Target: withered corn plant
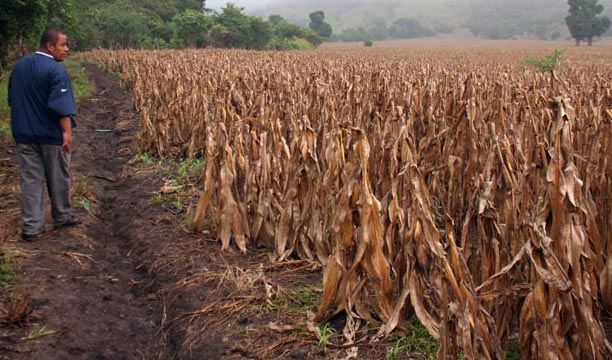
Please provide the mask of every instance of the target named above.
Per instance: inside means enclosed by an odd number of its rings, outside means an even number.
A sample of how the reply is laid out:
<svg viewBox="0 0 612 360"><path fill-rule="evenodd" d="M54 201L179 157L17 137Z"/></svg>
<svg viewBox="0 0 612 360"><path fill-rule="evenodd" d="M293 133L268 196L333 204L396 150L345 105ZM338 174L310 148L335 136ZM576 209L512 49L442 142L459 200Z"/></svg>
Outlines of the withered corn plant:
<svg viewBox="0 0 612 360"><path fill-rule="evenodd" d="M344 333L348 344L354 341L358 330L365 322L382 322L378 338L406 325L407 319L414 314L440 343L439 358L502 359L504 344L518 336L524 359L606 359L612 355L602 324L602 310L612 310L611 173L612 69L610 49L568 50L563 74L542 74L519 66L520 59L544 50L536 48L420 48L406 49L324 49L314 52L279 53L215 50L94 52L87 54L108 69L122 73L124 83L132 88L134 105L142 116L141 147L164 155L203 156L203 187L193 227L200 231L209 215L215 220L223 250L236 246L244 253L250 246L263 245L273 250L273 259L280 261L295 256L323 264L324 296L315 320L323 321L342 311L348 317Z"/></svg>

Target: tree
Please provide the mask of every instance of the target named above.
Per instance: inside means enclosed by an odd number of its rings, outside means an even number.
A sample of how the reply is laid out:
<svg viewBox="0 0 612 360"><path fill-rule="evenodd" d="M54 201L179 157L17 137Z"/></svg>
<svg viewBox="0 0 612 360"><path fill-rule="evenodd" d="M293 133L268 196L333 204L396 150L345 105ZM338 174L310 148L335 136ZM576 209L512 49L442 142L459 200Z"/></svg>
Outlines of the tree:
<svg viewBox="0 0 612 360"><path fill-rule="evenodd" d="M153 15L159 18L165 22L170 22L173 17L188 10L192 10L202 12L204 8L205 2L198 0L126 0L128 1L123 0L122 3L130 4L140 9L146 10L147 15ZM114 2L116 3L119 1L109 0L104 1L110 3Z"/></svg>
<svg viewBox="0 0 612 360"><path fill-rule="evenodd" d="M399 39L413 38L420 37L429 36L434 35L432 31L424 26L418 21L414 19L405 18L401 18L395 21L389 29L389 34L392 38Z"/></svg>
<svg viewBox="0 0 612 360"><path fill-rule="evenodd" d="M333 30L330 24L324 21L325 15L323 11L319 10L313 12L309 14L310 20L309 28L315 32L320 36L327 39L331 36Z"/></svg>
<svg viewBox="0 0 612 360"><path fill-rule="evenodd" d="M296 25L291 24L279 15L270 15L268 19L271 26L272 33L273 35L267 47L270 49L281 50L310 49L317 46L322 43L324 39L314 31L310 29L304 29Z"/></svg>
<svg viewBox="0 0 612 360"><path fill-rule="evenodd" d="M268 21L274 26L275 26L283 22L286 22L284 18L281 15L275 14L268 16Z"/></svg>
<svg viewBox="0 0 612 360"><path fill-rule="evenodd" d="M8 62L34 49L43 30L49 26L62 28L66 31L70 40L70 49L85 50L96 47L117 48L166 48L170 45L177 47L198 47L209 46L252 49L301 49L314 47L324 40L319 33L329 36L331 28L324 20L324 12L319 12L315 18L319 32L301 28L288 22L279 15L273 15L267 20L243 14L243 9L230 3L218 13L206 8L206 1L197 0L0 0L0 65L5 68Z"/></svg>
<svg viewBox="0 0 612 360"><path fill-rule="evenodd" d="M72 0L60 1L62 0L30 0L8 1L4 0L0 2L0 67L5 67L9 59L9 50L19 46L18 55L23 55L23 53L37 46L40 35L46 27L51 25L64 27L67 30L74 30L74 20L72 14L73 4Z"/></svg>
<svg viewBox="0 0 612 360"><path fill-rule="evenodd" d="M600 36L606 32L610 26L610 19L606 16L599 16L604 10L603 6L596 0L568 0L569 10L569 14L565 19L571 34L575 40L578 47L581 41L586 39L590 47L595 36Z"/></svg>
<svg viewBox="0 0 612 360"><path fill-rule="evenodd" d="M251 36L251 23L249 17L241 12L245 9L238 7L231 3L227 3L226 7L222 8L222 12L215 15L215 22L220 25L225 30L221 32L221 28L218 29L223 35L223 39L215 39L215 43L219 44L219 43L223 44L223 47L229 47L246 48L249 43L249 40Z"/></svg>
<svg viewBox="0 0 612 360"><path fill-rule="evenodd" d="M266 48L272 37L272 28L270 22L264 20L258 17L250 17L251 36L247 48L252 49L262 50Z"/></svg>
<svg viewBox="0 0 612 360"><path fill-rule="evenodd" d="M377 20L375 23L369 30L370 35L371 39L376 40L384 40L387 38L389 30L388 29L386 24L384 20Z"/></svg>
<svg viewBox="0 0 612 360"><path fill-rule="evenodd" d="M272 23L274 27L274 32L279 36L285 38L302 37L304 30L298 26L287 22L283 20L277 23Z"/></svg>
<svg viewBox="0 0 612 360"><path fill-rule="evenodd" d="M100 9L99 21L98 25L101 32L101 43L104 47L114 49L137 48L144 48L150 33L149 18L137 8L129 5L119 4L111 4L105 6Z"/></svg>
<svg viewBox="0 0 612 360"><path fill-rule="evenodd" d="M206 35L213 25L212 19L204 14L203 11L197 11L190 9L188 9L183 12L173 17L172 22L173 34L172 43L184 47L204 47Z"/></svg>

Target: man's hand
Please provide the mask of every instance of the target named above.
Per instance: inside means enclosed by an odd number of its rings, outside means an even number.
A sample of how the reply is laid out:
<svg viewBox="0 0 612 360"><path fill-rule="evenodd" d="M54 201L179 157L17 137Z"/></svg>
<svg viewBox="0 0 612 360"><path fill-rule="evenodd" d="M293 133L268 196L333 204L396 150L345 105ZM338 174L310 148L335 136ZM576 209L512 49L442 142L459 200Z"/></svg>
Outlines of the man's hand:
<svg viewBox="0 0 612 360"><path fill-rule="evenodd" d="M72 136L71 131L69 132L64 132L63 135L63 142L61 148L62 153L65 154L69 153L71 151L72 143Z"/></svg>
<svg viewBox="0 0 612 360"><path fill-rule="evenodd" d="M71 118L69 117L64 117L60 119L60 123L63 131L63 142L61 148L62 154L66 154L70 152L72 147L72 127Z"/></svg>

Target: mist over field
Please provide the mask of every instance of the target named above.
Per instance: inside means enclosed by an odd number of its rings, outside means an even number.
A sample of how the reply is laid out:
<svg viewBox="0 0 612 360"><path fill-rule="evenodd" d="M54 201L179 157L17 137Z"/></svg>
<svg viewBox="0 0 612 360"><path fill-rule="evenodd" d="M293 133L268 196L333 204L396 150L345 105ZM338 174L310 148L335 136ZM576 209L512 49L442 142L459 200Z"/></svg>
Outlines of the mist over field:
<svg viewBox="0 0 612 360"><path fill-rule="evenodd" d="M458 28L469 28L474 35L490 38L511 38L527 34L541 39L560 38L568 36L564 19L568 12L567 0L517 0L513 1L497 0L234 0L233 3L244 8L245 12L266 18L273 14L281 15L290 22L307 27L309 20L309 13L316 10L323 10L326 15L325 19L332 25L335 36L348 32L384 25L389 26L398 19L415 19L433 33L452 32ZM218 10L225 6L226 0L207 0L206 7ZM599 0L605 9L602 14L612 18L612 0Z"/></svg>

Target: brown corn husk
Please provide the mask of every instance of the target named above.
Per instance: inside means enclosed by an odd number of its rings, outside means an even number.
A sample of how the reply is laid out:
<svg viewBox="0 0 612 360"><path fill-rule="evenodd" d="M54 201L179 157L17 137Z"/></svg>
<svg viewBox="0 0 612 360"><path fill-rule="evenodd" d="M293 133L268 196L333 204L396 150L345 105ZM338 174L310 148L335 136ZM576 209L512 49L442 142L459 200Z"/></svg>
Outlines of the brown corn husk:
<svg viewBox="0 0 612 360"><path fill-rule="evenodd" d="M269 247L273 261L296 257L323 264L323 299L313 319L321 322L342 311L348 319L343 333L348 344L354 342L361 322L380 321L378 339L403 326L414 315L440 343L439 359L452 359L461 351L465 358L503 359L502 348L518 335L523 359L606 359L611 353L602 325L602 309L612 310L611 270L612 184L612 95L610 50L603 47L584 52L568 48L563 73L544 74L519 66L519 60L546 52L542 47L457 49L416 46L410 51L381 47L372 52L333 47L306 53L251 52L240 50L96 51L85 54L110 70L123 73L123 82L133 90L133 105L141 114L140 148L162 155L179 154L204 157L202 192L192 225L197 232L215 222L222 250L237 248L243 252L253 245Z"/></svg>

